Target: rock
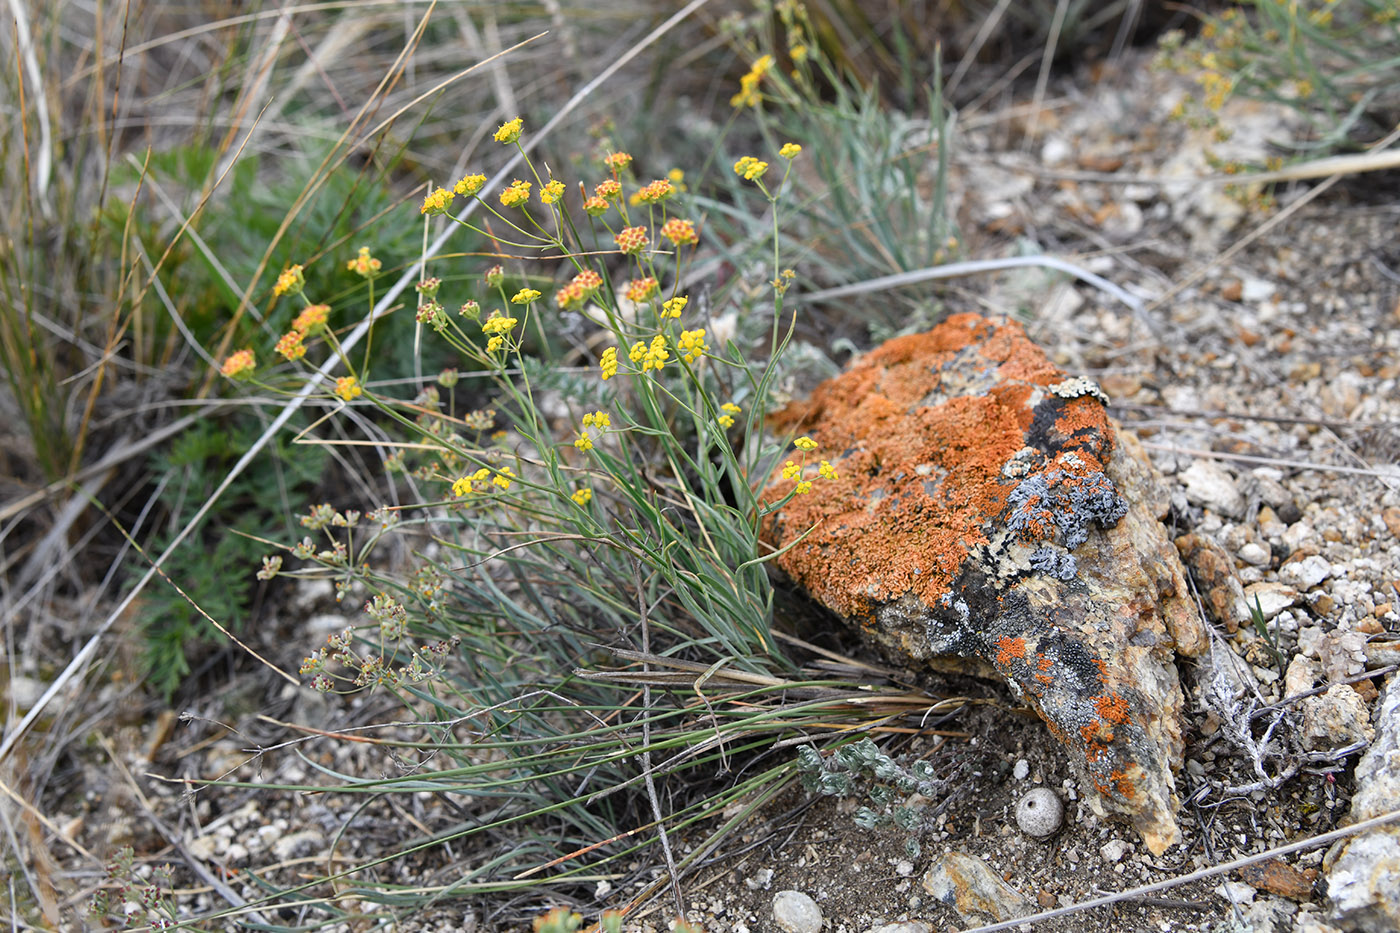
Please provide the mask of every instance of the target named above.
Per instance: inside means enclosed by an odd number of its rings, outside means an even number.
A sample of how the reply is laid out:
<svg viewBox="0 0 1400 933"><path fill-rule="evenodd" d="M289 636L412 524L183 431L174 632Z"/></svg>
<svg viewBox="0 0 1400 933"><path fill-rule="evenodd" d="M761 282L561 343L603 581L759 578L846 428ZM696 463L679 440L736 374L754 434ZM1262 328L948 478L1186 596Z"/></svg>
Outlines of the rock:
<svg viewBox="0 0 1400 933"><path fill-rule="evenodd" d="M1176 537L1175 544L1181 557L1189 569L1202 599L1207 615L1222 625L1229 634L1235 633L1241 624L1248 621L1248 613L1244 611L1244 591L1228 553L1210 538L1199 534L1192 533Z"/></svg>
<svg viewBox="0 0 1400 933"><path fill-rule="evenodd" d="M1238 518L1243 515L1245 500L1234 480L1224 469L1212 461L1196 460L1184 471L1179 474L1179 478L1185 485L1185 490L1188 500L1230 518Z"/></svg>
<svg viewBox="0 0 1400 933"><path fill-rule="evenodd" d="M272 845L272 851L275 858L282 861L314 854L324 845L324 838L321 832L315 829L304 829L278 838Z"/></svg>
<svg viewBox="0 0 1400 933"><path fill-rule="evenodd" d="M1029 791L1018 801L1015 812L1015 819L1022 831L1036 838L1048 837L1058 831L1063 823L1064 809L1063 804L1055 793L1047 788L1039 787Z"/></svg>
<svg viewBox="0 0 1400 933"><path fill-rule="evenodd" d="M1381 510L1381 517L1383 522L1392 537L1400 539L1400 507L1391 506Z"/></svg>
<svg viewBox="0 0 1400 933"><path fill-rule="evenodd" d="M1122 839L1113 839L1100 847L1100 855L1107 863L1118 863L1132 849L1131 845Z"/></svg>
<svg viewBox="0 0 1400 933"><path fill-rule="evenodd" d="M1267 567L1271 561L1271 552L1255 541L1250 541L1241 546L1238 552L1240 559L1251 566L1260 567Z"/></svg>
<svg viewBox="0 0 1400 933"><path fill-rule="evenodd" d="M867 933L932 933L933 925L925 921L915 920L885 924L868 929Z"/></svg>
<svg viewBox="0 0 1400 933"><path fill-rule="evenodd" d="M765 524L765 538L783 551L777 564L823 604L910 659L945 669L1003 676L1067 747L1091 809L1131 821L1156 855L1178 841L1173 771L1181 766L1181 692L1172 653L1200 654L1206 640L1177 556L1159 521L1170 499L1134 438L1116 433L1096 385L1057 370L1016 324L960 314L931 332L891 340L778 416L774 425L811 434L839 474L815 495L797 496ZM794 481L775 475L763 495L770 503L790 492Z"/></svg>
<svg viewBox="0 0 1400 933"><path fill-rule="evenodd" d="M1015 763L1013 770L1013 775L1014 779L1020 781L1026 779L1029 774L1029 764L1026 759L1022 758Z"/></svg>
<svg viewBox="0 0 1400 933"><path fill-rule="evenodd" d="M1323 695L1306 697L1302 701L1303 728L1301 738L1304 747L1310 750L1342 748L1360 742L1369 743L1374 737L1374 730L1370 724L1369 712L1365 703L1353 688L1343 684L1333 684Z"/></svg>
<svg viewBox="0 0 1400 933"><path fill-rule="evenodd" d="M923 887L931 895L954 910L965 923L972 925L1001 922L1030 914L1033 910L1031 904L1018 892L1007 884L980 859L957 850L935 857L923 880Z"/></svg>
<svg viewBox="0 0 1400 933"><path fill-rule="evenodd" d="M1268 581L1250 585L1244 589L1245 604L1250 612L1258 609L1265 621L1271 620L1283 610L1297 604L1299 597L1298 591L1279 583Z"/></svg>
<svg viewBox="0 0 1400 933"><path fill-rule="evenodd" d="M1313 884L1318 874L1317 869L1300 870L1275 857L1247 866L1239 870L1237 874L1243 882L1262 891L1300 901L1311 900Z"/></svg>
<svg viewBox="0 0 1400 933"><path fill-rule="evenodd" d="M1393 822L1341 842L1328 852L1323 862L1333 923L1347 931L1391 931L1400 929L1400 826ZM1356 787L1347 821L1353 824L1391 812L1400 800L1400 676L1392 675L1380 704L1375 739L1354 770Z"/></svg>
<svg viewBox="0 0 1400 933"><path fill-rule="evenodd" d="M1333 570L1327 560L1317 555L1311 555L1298 560L1289 562L1280 567L1277 578L1283 583L1304 591L1316 586L1329 577Z"/></svg>
<svg viewBox="0 0 1400 933"><path fill-rule="evenodd" d="M823 921L822 912L814 900L805 893L792 890L783 890L775 895L772 908L774 921L778 928L786 933L820 933Z"/></svg>

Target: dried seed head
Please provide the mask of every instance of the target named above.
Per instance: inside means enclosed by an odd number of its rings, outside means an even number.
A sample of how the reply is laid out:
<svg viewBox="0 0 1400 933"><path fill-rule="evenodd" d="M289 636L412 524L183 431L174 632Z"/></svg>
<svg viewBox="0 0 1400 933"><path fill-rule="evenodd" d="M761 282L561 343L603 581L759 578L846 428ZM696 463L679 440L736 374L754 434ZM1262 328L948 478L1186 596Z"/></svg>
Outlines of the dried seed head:
<svg viewBox="0 0 1400 933"><path fill-rule="evenodd" d="M1022 797L1016 806L1015 819L1022 831L1034 837L1040 838L1047 837L1058 831L1063 822L1064 810L1063 804L1055 793L1047 788L1039 787L1031 790Z"/></svg>

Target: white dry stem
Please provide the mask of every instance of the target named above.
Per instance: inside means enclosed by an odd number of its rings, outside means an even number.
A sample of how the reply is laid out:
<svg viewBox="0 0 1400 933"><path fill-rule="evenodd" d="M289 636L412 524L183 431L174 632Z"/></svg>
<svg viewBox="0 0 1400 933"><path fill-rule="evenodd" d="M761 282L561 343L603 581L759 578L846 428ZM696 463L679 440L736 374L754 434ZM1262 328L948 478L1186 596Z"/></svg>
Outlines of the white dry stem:
<svg viewBox="0 0 1400 933"><path fill-rule="evenodd" d="M30 95L39 124L39 147L34 160L36 171L36 189L34 193L45 220L53 218L53 211L48 199L48 192L52 171L52 137L43 78L34 50L33 40L22 0L8 0L14 23L17 49L30 83ZM19 117L22 122L24 118L20 113Z"/></svg>
<svg viewBox="0 0 1400 933"><path fill-rule="evenodd" d="M339 365L339 355L331 354L239 459L186 525L135 584L23 718L0 742L0 762L4 759L56 695L86 667L104 635L156 574L161 566L207 514L225 491ZM692 0L679 11L655 28L593 79L580 88L525 145L526 152L533 148L599 87L637 55L709 1ZM348 353L365 336L375 319L391 307L398 297L417 278L417 265L409 267L385 293L365 317L342 341L342 349ZM436 255L457 229L449 224L425 250L425 258ZM493 187L506 181L524 156L518 152L487 185ZM463 221L472 214L477 201L472 200L457 217Z"/></svg>

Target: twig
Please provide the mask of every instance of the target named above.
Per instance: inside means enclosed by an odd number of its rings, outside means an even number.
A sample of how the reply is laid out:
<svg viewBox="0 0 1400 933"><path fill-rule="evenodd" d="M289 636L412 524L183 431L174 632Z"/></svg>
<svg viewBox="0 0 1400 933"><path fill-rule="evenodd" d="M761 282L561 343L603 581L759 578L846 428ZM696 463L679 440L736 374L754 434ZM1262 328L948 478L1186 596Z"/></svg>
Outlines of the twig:
<svg viewBox="0 0 1400 933"><path fill-rule="evenodd" d="M1216 876L1253 864L1325 844L1400 820L1400 809L1395 809L1374 818L1346 827L1188 874L1073 905L1029 915L994 924L971 928L963 933L991 933L1052 919L1078 912L1138 898L1199 880Z"/></svg>

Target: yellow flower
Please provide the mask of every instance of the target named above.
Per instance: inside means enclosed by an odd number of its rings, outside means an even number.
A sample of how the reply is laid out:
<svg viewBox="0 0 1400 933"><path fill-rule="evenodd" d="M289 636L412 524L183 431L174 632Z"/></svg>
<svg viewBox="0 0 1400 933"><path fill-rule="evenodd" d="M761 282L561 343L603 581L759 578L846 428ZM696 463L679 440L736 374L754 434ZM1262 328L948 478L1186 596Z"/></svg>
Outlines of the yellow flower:
<svg viewBox="0 0 1400 933"><path fill-rule="evenodd" d="M618 370L617 351L617 347L609 347L603 353L600 362L600 366L602 375L601 377L604 381L616 375Z"/></svg>
<svg viewBox="0 0 1400 933"><path fill-rule="evenodd" d="M608 210L609 205L607 200L601 197L595 195L589 197L584 201L583 208L585 212L591 216L600 216Z"/></svg>
<svg viewBox="0 0 1400 933"><path fill-rule="evenodd" d="M819 468L819 475L828 480L836 480L838 477L837 472L827 460L821 460Z"/></svg>
<svg viewBox="0 0 1400 933"><path fill-rule="evenodd" d="M586 427L591 427L606 428L611 426L610 415L602 410L591 413L587 413L582 417L582 424Z"/></svg>
<svg viewBox="0 0 1400 933"><path fill-rule="evenodd" d="M485 349L487 353L493 353L501 349L504 344L504 338L498 335L490 338L487 343Z"/></svg>
<svg viewBox="0 0 1400 933"><path fill-rule="evenodd" d="M546 205L556 203L562 196L565 190L564 183L556 179L551 179L540 191L540 201Z"/></svg>
<svg viewBox="0 0 1400 933"><path fill-rule="evenodd" d="M587 505L591 500L593 494L591 489L585 487L577 490L572 494L571 499L577 504L581 506Z"/></svg>
<svg viewBox="0 0 1400 933"><path fill-rule="evenodd" d="M512 303L528 305L540 297L541 293L537 290L530 288L524 288L511 298Z"/></svg>
<svg viewBox="0 0 1400 933"><path fill-rule="evenodd" d="M663 303L661 317L679 318L682 312L688 303L688 296L678 296L667 300Z"/></svg>
<svg viewBox="0 0 1400 933"><path fill-rule="evenodd" d="M796 64L802 64L807 60L809 52L808 47L802 44L792 46L789 50L789 54L792 60Z"/></svg>
<svg viewBox="0 0 1400 933"><path fill-rule="evenodd" d="M685 172L679 168L671 168L667 174L668 178L675 186L677 190L683 192L688 190L684 183Z"/></svg>
<svg viewBox="0 0 1400 933"><path fill-rule="evenodd" d="M517 179L508 187L501 192L500 200L504 207L519 207L528 203L531 187L530 182Z"/></svg>
<svg viewBox="0 0 1400 933"><path fill-rule="evenodd" d="M498 334L503 335L509 333L518 322L517 318L503 316L498 312L493 312L492 316L482 323L483 333L490 335Z"/></svg>
<svg viewBox="0 0 1400 933"><path fill-rule="evenodd" d="M779 150L779 154L782 158L790 160L796 157L802 150L802 145L789 142L783 145Z"/></svg>
<svg viewBox="0 0 1400 933"><path fill-rule="evenodd" d="M659 179L651 182L638 191L638 203L651 204L664 200L674 194L674 187L670 181L665 179Z"/></svg>
<svg viewBox="0 0 1400 933"><path fill-rule="evenodd" d="M648 239L646 226L623 227L615 236L615 242L620 250L626 254L633 254L638 252L647 245Z"/></svg>
<svg viewBox="0 0 1400 933"><path fill-rule="evenodd" d="M277 343L275 348L277 352L290 362L305 357L306 349L303 343L303 335L297 331L291 331L281 337Z"/></svg>
<svg viewBox="0 0 1400 933"><path fill-rule="evenodd" d="M335 394L343 400L347 402L352 401L363 394L363 390L355 376L339 377L336 382Z"/></svg>
<svg viewBox="0 0 1400 933"><path fill-rule="evenodd" d="M738 414L742 411L741 407L733 403L727 402L720 406L722 413L717 420L721 427L727 429L733 426L735 420L734 416Z"/></svg>
<svg viewBox="0 0 1400 933"><path fill-rule="evenodd" d="M508 468L502 468L498 474L492 478L492 483L503 490L507 490L511 487L512 478L516 475Z"/></svg>
<svg viewBox="0 0 1400 933"><path fill-rule="evenodd" d="M561 310L571 310L580 306L585 298L585 291L576 282L570 282L555 292L554 301Z"/></svg>
<svg viewBox="0 0 1400 933"><path fill-rule="evenodd" d="M659 292L659 284L654 277L647 276L631 282L625 294L630 301L637 302L647 301Z"/></svg>
<svg viewBox="0 0 1400 933"><path fill-rule="evenodd" d="M593 269L584 269L574 276L570 283L582 288L585 293L590 293L600 287L603 282L602 276Z"/></svg>
<svg viewBox="0 0 1400 933"><path fill-rule="evenodd" d="M437 188L426 195L420 210L420 214L427 215L446 214L455 196L454 193L444 188Z"/></svg>
<svg viewBox="0 0 1400 933"><path fill-rule="evenodd" d="M681 352L683 360L688 363L692 363L704 354L708 349L704 342L705 332L703 328L687 331L682 331L678 341L678 348Z"/></svg>
<svg viewBox="0 0 1400 933"><path fill-rule="evenodd" d="M587 451L593 449L594 445L591 437L587 431L582 431L577 439L573 443L576 448L581 451Z"/></svg>
<svg viewBox="0 0 1400 933"><path fill-rule="evenodd" d="M299 294L303 289L305 281L301 264L295 264L290 266L279 275L273 289L274 295L279 297L289 294Z"/></svg>
<svg viewBox="0 0 1400 933"><path fill-rule="evenodd" d="M473 174L471 175L466 175L455 184L454 191L457 195L470 196L476 194L484 185L487 177L483 174Z"/></svg>
<svg viewBox="0 0 1400 933"><path fill-rule="evenodd" d="M603 160L605 165L615 173L627 167L632 161L630 154L623 152L614 152L606 155Z"/></svg>
<svg viewBox="0 0 1400 933"><path fill-rule="evenodd" d="M257 364L252 349L245 348L230 355L223 363L221 369L221 374L229 378L241 381L250 379Z"/></svg>
<svg viewBox="0 0 1400 933"><path fill-rule="evenodd" d="M794 440L794 446L805 452L813 450L817 448L818 444L808 436L804 436Z"/></svg>
<svg viewBox="0 0 1400 933"><path fill-rule="evenodd" d="M618 196L621 191L621 185L616 179L606 179L595 186L594 196L605 201L610 201Z"/></svg>
<svg viewBox="0 0 1400 933"><path fill-rule="evenodd" d="M792 480L800 478L801 473L801 469L793 460L788 460L785 465L782 471L782 478Z"/></svg>
<svg viewBox="0 0 1400 933"><path fill-rule="evenodd" d="M800 495L809 493L812 489L814 485L809 481L803 480L798 482L795 488L795 492Z"/></svg>
<svg viewBox="0 0 1400 933"><path fill-rule="evenodd" d="M760 82L772 65L774 59L769 55L765 54L755 61L748 72L741 77L741 84L740 91L731 98L730 104L734 107L748 106L757 107L761 99L758 89Z"/></svg>
<svg viewBox="0 0 1400 933"><path fill-rule="evenodd" d="M694 244L699 241L692 221L675 218L669 218L660 230L661 236L670 241L673 245Z"/></svg>
<svg viewBox="0 0 1400 933"><path fill-rule="evenodd" d="M769 163L757 159L751 156L745 156L738 160L733 166L735 173L741 176L746 180L753 181L761 177L769 169Z"/></svg>
<svg viewBox="0 0 1400 933"><path fill-rule="evenodd" d="M371 251L369 247L363 245L359 250L356 258L348 261L346 265L347 270L354 272L364 278L371 278L380 271L382 264L380 260L371 256Z"/></svg>
<svg viewBox="0 0 1400 933"><path fill-rule="evenodd" d="M516 117L502 125L496 132L493 137L494 140L503 144L511 144L516 142L521 135L523 124L522 118Z"/></svg>
<svg viewBox="0 0 1400 933"><path fill-rule="evenodd" d="M325 304L315 304L307 307L299 314L292 324L293 329L305 335L311 335L317 333L326 325L330 308Z"/></svg>
<svg viewBox="0 0 1400 933"><path fill-rule="evenodd" d="M454 497L462 497L471 491L471 482L470 478L464 476L456 480L452 486L452 493Z"/></svg>
<svg viewBox="0 0 1400 933"><path fill-rule="evenodd" d="M629 356L632 361L641 364L640 370L644 373L653 369L660 371L671 356L666 348L664 335L656 335L648 345L641 341L636 342L631 349Z"/></svg>

